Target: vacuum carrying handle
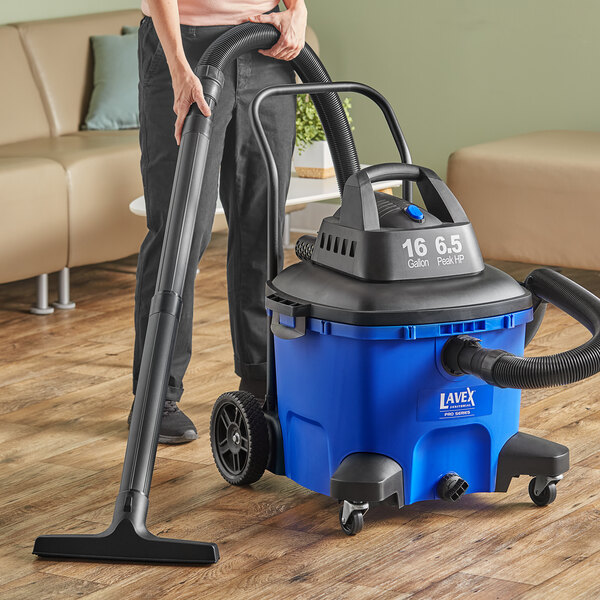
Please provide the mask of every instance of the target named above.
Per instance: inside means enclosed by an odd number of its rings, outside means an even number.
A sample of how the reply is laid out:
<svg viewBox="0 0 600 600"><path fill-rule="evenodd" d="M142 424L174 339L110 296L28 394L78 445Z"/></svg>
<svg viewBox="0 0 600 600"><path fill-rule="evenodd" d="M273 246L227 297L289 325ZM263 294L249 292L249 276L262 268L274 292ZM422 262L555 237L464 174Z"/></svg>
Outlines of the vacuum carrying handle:
<svg viewBox="0 0 600 600"><path fill-rule="evenodd" d="M504 351L483 348L476 339L469 336L459 336L449 339L442 352L442 359L447 371L455 375L472 374L495 386L505 388L533 389L565 385L579 381L600 372L600 299L584 288L556 271L544 267L533 271L527 278L524 284L534 295L564 311L588 329L592 335L591 339L578 347L556 355L537 357L520 357Z"/></svg>
<svg viewBox="0 0 600 600"><path fill-rule="evenodd" d="M421 169L418 165L399 163L381 163L383 164L372 165L361 170L367 175L370 182L374 183L391 179L399 179L417 182L422 176ZM357 174L349 178L350 182Z"/></svg>
<svg viewBox="0 0 600 600"><path fill-rule="evenodd" d="M464 223L468 222L467 216L456 198L447 186L434 171L424 167L410 164L396 163L385 163L367 167L350 176L346 182L343 193L340 220L341 224L357 229L366 230L375 230L380 228L378 210L372 183L393 179L399 179L416 182L426 207L428 211L443 222L450 223Z"/></svg>

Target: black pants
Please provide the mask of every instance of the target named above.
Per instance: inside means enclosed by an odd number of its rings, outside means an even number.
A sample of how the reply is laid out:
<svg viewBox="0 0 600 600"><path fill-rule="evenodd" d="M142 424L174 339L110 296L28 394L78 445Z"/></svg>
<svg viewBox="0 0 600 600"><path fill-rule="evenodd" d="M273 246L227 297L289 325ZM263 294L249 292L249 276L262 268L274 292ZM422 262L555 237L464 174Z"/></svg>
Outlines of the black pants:
<svg viewBox="0 0 600 600"><path fill-rule="evenodd" d="M230 321L236 374L246 378L259 379L266 375L266 317L264 305L264 285L266 278L266 197L267 183L265 169L249 123L248 107L257 92L267 86L294 82L291 64L252 52L241 56L226 68L223 92L214 113L214 122L183 298L183 307L171 369L167 399L179 400L183 391L183 378L191 357L195 276L198 263L209 242L214 217L218 185L229 228L227 274ZM141 246L138 262L135 302L135 342L133 372L133 390L135 394L151 299L154 292L177 156L177 147L174 136L173 90L165 56L151 19L145 16L139 30L141 168L146 205L148 233ZM265 100L261 114L278 166L280 177L280 195L283 205L287 193L295 133L295 100L292 96ZM186 57L193 68L210 43L230 27L226 26L197 27L181 25L181 30Z"/></svg>

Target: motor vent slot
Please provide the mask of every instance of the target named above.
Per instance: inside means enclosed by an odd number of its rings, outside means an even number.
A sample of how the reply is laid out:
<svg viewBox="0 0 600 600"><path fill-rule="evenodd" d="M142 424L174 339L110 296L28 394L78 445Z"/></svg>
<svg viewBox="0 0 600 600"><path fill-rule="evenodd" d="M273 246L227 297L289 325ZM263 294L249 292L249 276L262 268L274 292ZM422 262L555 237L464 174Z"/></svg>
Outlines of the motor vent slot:
<svg viewBox="0 0 600 600"><path fill-rule="evenodd" d="M353 258L356 252L356 242L352 241L347 238L321 232L318 244L321 249L327 252L343 256L348 256Z"/></svg>

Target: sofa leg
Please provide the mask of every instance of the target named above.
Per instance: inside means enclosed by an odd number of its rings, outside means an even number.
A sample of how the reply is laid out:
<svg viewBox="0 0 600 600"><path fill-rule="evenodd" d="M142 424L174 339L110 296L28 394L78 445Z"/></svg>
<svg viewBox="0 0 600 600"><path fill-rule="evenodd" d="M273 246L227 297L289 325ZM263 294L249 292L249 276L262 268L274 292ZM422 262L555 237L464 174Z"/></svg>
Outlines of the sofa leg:
<svg viewBox="0 0 600 600"><path fill-rule="evenodd" d="M70 300L70 273L69 268L65 267L58 274L58 301L53 303L53 307L63 310L70 310L75 308L76 304Z"/></svg>
<svg viewBox="0 0 600 600"><path fill-rule="evenodd" d="M36 280L37 290L37 297L36 304L31 307L30 312L37 315L47 315L54 312L54 308L48 305L48 274L45 273L38 276Z"/></svg>

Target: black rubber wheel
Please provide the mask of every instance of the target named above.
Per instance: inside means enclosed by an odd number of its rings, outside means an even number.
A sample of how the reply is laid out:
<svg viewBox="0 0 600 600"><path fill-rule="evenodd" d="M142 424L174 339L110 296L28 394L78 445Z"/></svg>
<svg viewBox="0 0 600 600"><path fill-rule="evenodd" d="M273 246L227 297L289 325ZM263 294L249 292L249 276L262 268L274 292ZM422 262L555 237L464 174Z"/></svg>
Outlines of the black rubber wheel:
<svg viewBox="0 0 600 600"><path fill-rule="evenodd" d="M535 478L530 481L529 486L529 494L532 501L538 506L545 506L550 504L556 499L557 493L556 483L554 482L549 483L542 491L539 495L535 495Z"/></svg>
<svg viewBox="0 0 600 600"><path fill-rule="evenodd" d="M222 477L231 485L247 485L258 481L266 469L269 452L269 438L267 422L261 407L255 397L248 392L236 391L223 394L216 401L211 415L210 428L211 447L215 463Z"/></svg>
<svg viewBox="0 0 600 600"><path fill-rule="evenodd" d="M339 519L341 527L344 533L349 536L353 536L359 533L363 529L364 521L364 513L361 511L353 511L350 515L345 524L342 521L342 517L343 507L340 507L339 514Z"/></svg>

